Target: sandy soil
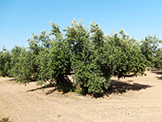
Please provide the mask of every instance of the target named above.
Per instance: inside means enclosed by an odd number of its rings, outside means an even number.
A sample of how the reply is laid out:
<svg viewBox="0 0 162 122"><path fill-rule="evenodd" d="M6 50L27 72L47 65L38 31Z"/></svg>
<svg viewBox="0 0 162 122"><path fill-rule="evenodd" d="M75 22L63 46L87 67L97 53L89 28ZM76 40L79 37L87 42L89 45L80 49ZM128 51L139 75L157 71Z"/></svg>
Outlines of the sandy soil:
<svg viewBox="0 0 162 122"><path fill-rule="evenodd" d="M131 77L129 76L124 79L117 80L117 78L112 78L112 90L108 94L103 96L104 97L97 98L87 95L88 96L83 96L72 93L63 94L57 91L53 87L44 88L44 91L42 91L41 86L36 86L34 82L33 82L26 86L17 84L9 78L0 78L0 122L36 122L138 122L162 122L162 80L161 78L162 72L154 70L152 71L146 71L147 76L141 77Z"/></svg>

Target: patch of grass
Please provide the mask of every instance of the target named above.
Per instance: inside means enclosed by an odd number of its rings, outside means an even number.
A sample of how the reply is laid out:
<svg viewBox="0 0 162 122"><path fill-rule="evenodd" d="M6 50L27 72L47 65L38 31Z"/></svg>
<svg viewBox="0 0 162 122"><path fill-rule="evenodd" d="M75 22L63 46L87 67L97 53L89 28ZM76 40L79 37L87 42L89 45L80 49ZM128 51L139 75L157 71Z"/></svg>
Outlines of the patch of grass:
<svg viewBox="0 0 162 122"><path fill-rule="evenodd" d="M44 91L43 87L42 89L41 87L42 91L43 93Z"/></svg>
<svg viewBox="0 0 162 122"><path fill-rule="evenodd" d="M61 115L58 115L58 117L61 117Z"/></svg>

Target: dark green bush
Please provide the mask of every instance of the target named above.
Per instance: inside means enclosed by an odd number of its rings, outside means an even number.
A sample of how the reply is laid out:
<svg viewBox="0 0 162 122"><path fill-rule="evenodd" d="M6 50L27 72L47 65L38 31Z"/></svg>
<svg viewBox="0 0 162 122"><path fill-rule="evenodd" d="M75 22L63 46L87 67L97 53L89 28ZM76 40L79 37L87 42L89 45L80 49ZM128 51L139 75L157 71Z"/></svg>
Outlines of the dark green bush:
<svg viewBox="0 0 162 122"><path fill-rule="evenodd" d="M9 72L8 72L11 68L10 61L11 63L11 56L10 52L3 47L3 51L0 51L0 76L6 77L4 76L10 76Z"/></svg>
<svg viewBox="0 0 162 122"><path fill-rule="evenodd" d="M109 46L111 49L110 55L111 59L110 61L112 61L109 66L112 66L109 68L113 71L113 75L115 76L119 76L117 77L120 78L132 72L135 74L133 75L143 74L146 67L147 61L145 57L145 56L142 55L138 44L137 41L132 38L129 37L129 35L126 35L123 30L120 30L118 35L117 33L112 36L108 36L107 39L106 43L110 44L112 46Z"/></svg>
<svg viewBox="0 0 162 122"><path fill-rule="evenodd" d="M13 71L16 64L17 63L19 62L19 57L22 52L23 48L16 46L11 50L11 55L10 68L8 71L8 72L10 76L14 76L14 71Z"/></svg>
<svg viewBox="0 0 162 122"><path fill-rule="evenodd" d="M160 47L157 52L154 60L155 60L155 67L159 69L162 69L162 49Z"/></svg>
<svg viewBox="0 0 162 122"><path fill-rule="evenodd" d="M155 65L155 61L156 53L158 53L159 45L161 42L161 40L158 40L160 39L155 36L157 35L151 36L149 36L149 35L145 37L145 40L142 40L141 43L140 47L141 51L141 52L146 58L148 62L147 63L147 67L154 67Z"/></svg>
<svg viewBox="0 0 162 122"><path fill-rule="evenodd" d="M25 84L31 81L33 76L33 74L32 69L33 71L32 62L32 54L33 56L32 52L28 51L25 50L27 49L22 49L20 54L18 58L18 62L17 62L12 70L14 78L15 77L17 81L17 82Z"/></svg>

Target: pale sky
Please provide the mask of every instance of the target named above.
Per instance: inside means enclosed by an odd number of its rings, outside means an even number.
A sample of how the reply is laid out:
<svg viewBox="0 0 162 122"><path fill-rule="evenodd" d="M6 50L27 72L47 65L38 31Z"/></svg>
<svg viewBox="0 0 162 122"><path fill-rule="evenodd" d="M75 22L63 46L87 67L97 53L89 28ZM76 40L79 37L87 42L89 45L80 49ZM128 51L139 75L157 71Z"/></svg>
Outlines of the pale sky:
<svg viewBox="0 0 162 122"><path fill-rule="evenodd" d="M138 40L148 35L152 35L156 34L159 39L162 39L162 0L0 0L0 47L1 49L4 45L7 49L11 50L15 45L20 46L28 47L27 39L32 37L31 32L35 33L39 35L44 28L48 33L51 28L48 21L52 21L60 26L61 30L62 29L67 26L70 26L70 21L74 18L77 20L82 19L83 24L88 28L90 27L90 22L94 21L100 25L105 34L111 34L112 28L115 33L119 29L123 28L125 31L127 33L133 37Z"/></svg>

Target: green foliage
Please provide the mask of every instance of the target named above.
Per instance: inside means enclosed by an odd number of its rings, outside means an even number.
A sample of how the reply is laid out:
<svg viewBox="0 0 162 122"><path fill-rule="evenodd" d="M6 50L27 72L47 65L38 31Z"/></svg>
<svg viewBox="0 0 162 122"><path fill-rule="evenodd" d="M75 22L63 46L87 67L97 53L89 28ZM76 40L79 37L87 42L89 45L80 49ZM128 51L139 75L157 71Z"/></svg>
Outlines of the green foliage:
<svg viewBox="0 0 162 122"><path fill-rule="evenodd" d="M157 52L154 60L155 60L155 67L161 69L162 69L162 48L159 48Z"/></svg>
<svg viewBox="0 0 162 122"><path fill-rule="evenodd" d="M11 64L10 66L11 59L11 55L9 51L4 48L6 47L3 47L3 51L0 51L0 76L6 77L4 76L10 76L9 72L7 71L11 69Z"/></svg>
<svg viewBox="0 0 162 122"><path fill-rule="evenodd" d="M141 52L146 58L148 62L147 65L149 67L154 67L155 63L154 65L156 54L158 51L159 43L161 43L161 39L160 41L156 36L157 35L152 36L149 36L149 35L144 38L146 39L141 41L141 45L140 49L141 47Z"/></svg>
<svg viewBox="0 0 162 122"><path fill-rule="evenodd" d="M73 88L72 83L69 82L66 78L67 78L67 74L69 74L71 69L70 55L70 51L68 47L67 49L67 42L64 41L63 36L60 31L58 25L54 24L56 23L51 23L52 29L50 33L48 35L44 36L40 36L42 40L42 45L44 45L44 48L40 51L39 56L39 79L38 84L42 85L43 84L47 82L47 81L56 82L57 85L62 91L67 92L71 90ZM50 36L52 35L55 37L51 39L48 37ZM44 38L45 36L46 38L46 39ZM47 41L44 41L45 40Z"/></svg>
<svg viewBox="0 0 162 122"><path fill-rule="evenodd" d="M17 62L12 70L14 78L15 77L17 81L17 82L25 84L31 81L33 76L32 71L32 66L31 68L32 64L31 65L32 61L32 52L28 51L27 52L25 48L23 49L22 49L20 54L18 58L18 62Z"/></svg>
<svg viewBox="0 0 162 122"><path fill-rule="evenodd" d="M19 60L19 57L23 49L23 48L16 46L11 50L11 59L10 66L11 66L9 70L8 71L8 72L10 76L14 76L14 68L17 62L18 64Z"/></svg>
<svg viewBox="0 0 162 122"><path fill-rule="evenodd" d="M32 38L28 39L29 47L27 48L23 48L15 46L10 52L3 49L0 53L0 74L3 76L12 76L16 78L17 82L26 84L32 80L36 81L38 85L42 85L50 82L50 84L54 83L60 90L64 92L75 91L82 94L93 93L102 93L111 85L110 79L112 76L116 76L120 78L130 73L134 73L135 76L140 75L144 73L146 66L154 66L158 68L162 68L162 50L158 48L160 41L156 36L148 36L143 40L139 43L133 38L126 34L123 29L116 33L112 35L105 36L103 32L99 26L95 22L91 23L89 30L83 25L81 21L77 22L76 20L73 20L70 27L64 28L65 35L61 32L58 25L52 22L51 21L52 30L48 33L44 30L38 35L32 33ZM75 76L74 83L71 82L68 77L73 72Z"/></svg>
<svg viewBox="0 0 162 122"><path fill-rule="evenodd" d="M72 54L71 57L71 67L72 69L75 73L75 77L76 81L75 84L76 86L80 86L82 90L85 93L98 93L103 92L102 88L104 83L104 79L100 77L102 77L102 73L99 66L97 64L93 55L93 53L95 53L92 48L93 47L92 43L90 39L90 35L87 29L82 25L81 21L80 20L78 24L75 20L72 23L71 27L69 27L65 30L66 32L66 39L68 43L68 46Z"/></svg>
<svg viewBox="0 0 162 122"><path fill-rule="evenodd" d="M90 33L91 31L92 35L91 39L93 47L92 49L94 53L93 55L93 59L96 66L100 71L97 71L98 73L101 72L100 76L99 74L100 80L102 76L103 77L101 81L99 82L100 84L100 89L103 88L108 89L109 85L110 87L110 83L109 79L111 78L112 74L111 66L108 64L111 62L110 59L110 54L109 54L111 50L109 49L110 45L107 45L105 42L105 37L103 32L99 26L98 25L98 24L93 23L91 24L91 28ZM100 90L101 92L103 91L101 90Z"/></svg>
<svg viewBox="0 0 162 122"><path fill-rule="evenodd" d="M147 61L146 60L144 56L141 53L138 45L134 39L129 37L129 35L126 35L124 32L124 30L120 30L118 35L117 33L112 36L108 36L107 38L107 42L105 42L109 44L112 45L108 47L112 48L109 50L111 50L109 54L112 55L109 57L111 57L109 61L110 61L109 65L107 66L112 66L108 69L111 69L113 71L113 75L118 77L119 78L123 77L123 76L132 72L135 74L133 75L143 74L144 70L145 70Z"/></svg>

